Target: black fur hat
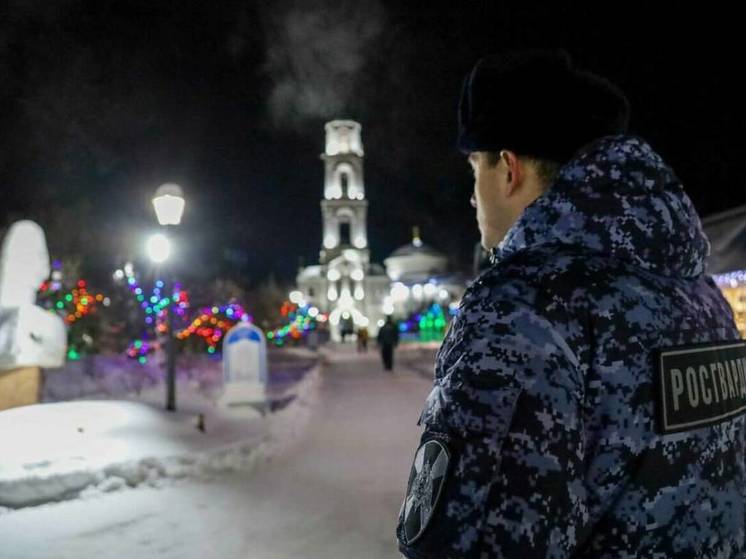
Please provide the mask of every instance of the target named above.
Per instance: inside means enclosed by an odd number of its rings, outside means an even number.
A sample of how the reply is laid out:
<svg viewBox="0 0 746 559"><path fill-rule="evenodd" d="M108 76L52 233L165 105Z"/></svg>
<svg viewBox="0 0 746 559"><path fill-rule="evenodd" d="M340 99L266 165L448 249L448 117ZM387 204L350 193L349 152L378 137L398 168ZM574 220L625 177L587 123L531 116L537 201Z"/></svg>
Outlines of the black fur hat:
<svg viewBox="0 0 746 559"><path fill-rule="evenodd" d="M604 78L575 68L569 55L563 51L530 50L489 56L478 61L464 82L459 107L458 147L462 152L511 150L518 154L563 163L567 162L576 151L592 140L609 135L623 134L627 132L630 112L629 102L621 90Z"/></svg>

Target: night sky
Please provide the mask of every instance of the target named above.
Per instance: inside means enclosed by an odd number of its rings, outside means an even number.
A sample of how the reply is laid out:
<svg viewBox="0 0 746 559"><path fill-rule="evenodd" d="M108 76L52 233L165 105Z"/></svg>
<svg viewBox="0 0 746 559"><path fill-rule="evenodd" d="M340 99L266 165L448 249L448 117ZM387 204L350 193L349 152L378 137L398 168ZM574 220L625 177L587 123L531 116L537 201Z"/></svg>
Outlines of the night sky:
<svg viewBox="0 0 746 559"><path fill-rule="evenodd" d="M411 227L419 224L424 241L447 253L461 267L468 271L477 234L469 198L472 186L464 158L455 149L455 111L461 79L481 55L516 47L563 47L581 66L606 76L624 88L633 107L632 132L646 137L677 171L702 216L746 203L744 143L742 28L739 17L710 3L678 11L671 8L654 13L636 3L595 3L596 8L530 7L518 2L404 2L361 0L346 2L5 0L0 8L0 182L3 199L0 228L21 217L36 218L48 231L51 255L79 255L82 267L91 274L108 273L127 259L140 259L145 235L155 228L150 199L158 184L177 181L186 190L187 210L180 233L182 261L196 277L228 277L248 286L273 275L290 281L300 262L316 263L321 241L320 202L323 184L324 121L346 117L362 122L371 251L376 262L411 239Z"/></svg>

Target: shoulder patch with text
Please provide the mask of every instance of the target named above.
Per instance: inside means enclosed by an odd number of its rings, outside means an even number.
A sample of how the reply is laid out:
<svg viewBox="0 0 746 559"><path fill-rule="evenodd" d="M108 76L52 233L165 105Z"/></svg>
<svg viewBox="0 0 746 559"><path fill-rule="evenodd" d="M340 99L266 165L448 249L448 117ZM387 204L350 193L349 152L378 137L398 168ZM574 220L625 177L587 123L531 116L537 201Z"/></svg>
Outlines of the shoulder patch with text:
<svg viewBox="0 0 746 559"><path fill-rule="evenodd" d="M746 341L722 341L688 346L659 349L656 358L656 368L658 385L657 412L659 433L673 433L713 425L733 418L746 412Z"/></svg>

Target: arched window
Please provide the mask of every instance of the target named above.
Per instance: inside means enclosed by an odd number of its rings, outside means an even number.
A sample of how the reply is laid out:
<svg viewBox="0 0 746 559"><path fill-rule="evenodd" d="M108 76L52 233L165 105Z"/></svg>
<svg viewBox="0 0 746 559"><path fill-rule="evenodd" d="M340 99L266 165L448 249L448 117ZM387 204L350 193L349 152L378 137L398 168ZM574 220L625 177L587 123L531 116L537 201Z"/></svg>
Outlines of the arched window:
<svg viewBox="0 0 746 559"><path fill-rule="evenodd" d="M340 225L340 240L339 245L350 245L351 241L350 222L341 222Z"/></svg>
<svg viewBox="0 0 746 559"><path fill-rule="evenodd" d="M347 173L343 171L340 175L340 179L342 194L343 197L349 197L348 189L349 185L349 178Z"/></svg>

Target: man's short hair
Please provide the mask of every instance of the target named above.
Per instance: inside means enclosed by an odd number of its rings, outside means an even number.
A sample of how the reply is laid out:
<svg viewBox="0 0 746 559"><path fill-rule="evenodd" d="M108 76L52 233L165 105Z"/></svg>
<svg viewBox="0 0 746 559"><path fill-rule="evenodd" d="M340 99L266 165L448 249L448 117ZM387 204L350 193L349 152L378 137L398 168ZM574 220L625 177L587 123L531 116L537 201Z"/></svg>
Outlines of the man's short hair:
<svg viewBox="0 0 746 559"><path fill-rule="evenodd" d="M480 151L496 152L506 149L535 160L564 164L584 145L603 136L627 133L630 114L629 102L622 91L606 79L585 71L578 70L567 53L563 51L531 50L513 52L485 57L477 63L464 81L459 108L459 126L458 147L465 153Z"/></svg>
<svg viewBox="0 0 746 559"><path fill-rule="evenodd" d="M551 186L558 174L563 164L560 162L534 158L527 156L518 156L522 161L532 166L535 170L543 188L547 188ZM492 167L496 166L500 160L500 152L488 151L486 155L487 164Z"/></svg>

